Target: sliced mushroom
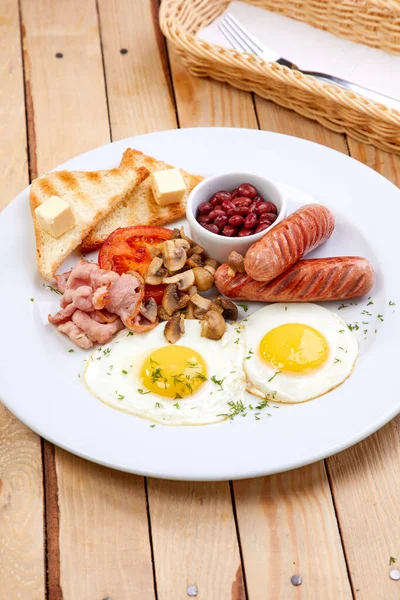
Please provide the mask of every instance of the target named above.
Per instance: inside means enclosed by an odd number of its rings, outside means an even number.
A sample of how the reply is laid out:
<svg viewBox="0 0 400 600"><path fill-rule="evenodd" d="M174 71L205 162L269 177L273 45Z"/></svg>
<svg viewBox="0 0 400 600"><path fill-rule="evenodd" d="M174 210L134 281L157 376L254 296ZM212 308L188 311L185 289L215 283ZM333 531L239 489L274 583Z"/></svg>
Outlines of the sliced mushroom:
<svg viewBox="0 0 400 600"><path fill-rule="evenodd" d="M174 228L172 232L171 240L172 239L176 239L180 238L180 230L178 228Z"/></svg>
<svg viewBox="0 0 400 600"><path fill-rule="evenodd" d="M187 290L192 287L195 282L195 276L193 270L187 270L177 274L163 279L163 284L177 284L178 290L182 291Z"/></svg>
<svg viewBox="0 0 400 600"><path fill-rule="evenodd" d="M186 294L180 296L178 292L178 288L176 284L170 284L166 287L162 301L162 306L168 315L172 315L178 310L185 307L189 301L190 297Z"/></svg>
<svg viewBox="0 0 400 600"><path fill-rule="evenodd" d="M189 297L191 297L195 294L197 293L197 289L195 285L194 285L189 288L188 293Z"/></svg>
<svg viewBox="0 0 400 600"><path fill-rule="evenodd" d="M205 316L207 312L205 309L195 306L193 312L193 318L200 320L204 319L204 315Z"/></svg>
<svg viewBox="0 0 400 600"><path fill-rule="evenodd" d="M158 311L158 317L163 321L167 321L177 314L179 314L177 312L172 314L173 315L169 315L162 306L158 306L157 313Z"/></svg>
<svg viewBox="0 0 400 600"><path fill-rule="evenodd" d="M186 319L194 319L196 318L194 314L195 305L191 302L189 302L186 309L185 316Z"/></svg>
<svg viewBox="0 0 400 600"><path fill-rule="evenodd" d="M209 289L213 286L214 282L214 275L205 268L201 267L195 267L193 270L196 285L199 291L205 291Z"/></svg>
<svg viewBox="0 0 400 600"><path fill-rule="evenodd" d="M215 259L211 258L207 258L205 261L205 266L210 266L214 268L215 271L219 266L221 264Z"/></svg>
<svg viewBox="0 0 400 600"><path fill-rule="evenodd" d="M174 344L180 339L185 332L184 321L184 314L177 314L169 320L167 322L164 329L164 335L166 339L169 343Z"/></svg>
<svg viewBox="0 0 400 600"><path fill-rule="evenodd" d="M145 279L145 283L152 285L157 285L162 283L163 278L167 275L167 271L163 266L163 262L162 258L154 257L151 262L148 269Z"/></svg>
<svg viewBox="0 0 400 600"><path fill-rule="evenodd" d="M183 247L176 247L175 241L171 240L166 240L162 245L162 253L164 266L166 267L169 272L175 272L180 270L185 264L187 257L187 253Z"/></svg>
<svg viewBox="0 0 400 600"><path fill-rule="evenodd" d="M146 300L143 300L141 304L140 311L141 315L145 317L149 322L154 323L157 318L157 302L151 297Z"/></svg>
<svg viewBox="0 0 400 600"><path fill-rule="evenodd" d="M149 245L147 248L149 253L152 258L157 257L161 257L162 255L162 251L160 247L158 246L153 246Z"/></svg>
<svg viewBox="0 0 400 600"><path fill-rule="evenodd" d="M198 245L192 246L188 252L188 256L192 256L193 254L197 254L201 255L206 251L201 246Z"/></svg>
<svg viewBox="0 0 400 600"><path fill-rule="evenodd" d="M227 320L232 321L236 321L238 317L238 308L233 302L226 298L219 296L215 299L215 303L223 309L222 316Z"/></svg>
<svg viewBox="0 0 400 600"><path fill-rule="evenodd" d="M218 340L222 338L226 330L226 324L224 319L221 314L215 311L208 311L205 316L201 324L201 336L214 340Z"/></svg>
<svg viewBox="0 0 400 600"><path fill-rule="evenodd" d="M215 303L216 302L211 302L211 306L209 308L207 312L210 311L214 311L219 313L220 314L224 313L223 312L223 308L220 305Z"/></svg>
<svg viewBox="0 0 400 600"><path fill-rule="evenodd" d="M182 248L186 250L186 251L190 250L190 243L186 240L179 238L177 239L175 239L174 242L176 248Z"/></svg>
<svg viewBox="0 0 400 600"><path fill-rule="evenodd" d="M180 229L180 237L188 242L189 242L190 246L195 246L196 244L194 241L185 234L184 228L183 225Z"/></svg>
<svg viewBox="0 0 400 600"><path fill-rule="evenodd" d="M206 311L209 310L212 304L212 301L199 295L200 294L196 293L190 297L191 302L197 306L198 307Z"/></svg>
<svg viewBox="0 0 400 600"><path fill-rule="evenodd" d="M244 257L235 251L232 251L229 256L228 259L228 263L230 268L236 273L243 273L244 271Z"/></svg>
<svg viewBox="0 0 400 600"><path fill-rule="evenodd" d="M186 264L188 265L192 268L199 266L203 266L203 261L200 255L198 254L193 254L187 259Z"/></svg>

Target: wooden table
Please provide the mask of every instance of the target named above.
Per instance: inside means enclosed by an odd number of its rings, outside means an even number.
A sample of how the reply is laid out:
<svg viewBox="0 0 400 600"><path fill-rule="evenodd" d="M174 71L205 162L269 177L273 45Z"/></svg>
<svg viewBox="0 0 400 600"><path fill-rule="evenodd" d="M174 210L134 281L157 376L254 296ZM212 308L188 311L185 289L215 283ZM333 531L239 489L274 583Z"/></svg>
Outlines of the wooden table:
<svg viewBox="0 0 400 600"><path fill-rule="evenodd" d="M389 557L400 558L400 483L399 418L348 451L314 465L280 475L231 483L196 483L161 481L121 473L84 461L41 440L0 405L0 599L129 600L184 600L196 585L199 600L361 599L383 600L400 599L400 583L389 579ZM158 0L86 0L0 0L0 207L6 204L35 177L78 154L116 139L158 130L196 126L228 126L258 128L302 137L331 147L364 162L399 185L400 158L366 146L261 99L216 82L196 79L187 73L165 43L157 25ZM303 584L293 587L290 576L301 575ZM385 199L377 197L377 212Z"/></svg>

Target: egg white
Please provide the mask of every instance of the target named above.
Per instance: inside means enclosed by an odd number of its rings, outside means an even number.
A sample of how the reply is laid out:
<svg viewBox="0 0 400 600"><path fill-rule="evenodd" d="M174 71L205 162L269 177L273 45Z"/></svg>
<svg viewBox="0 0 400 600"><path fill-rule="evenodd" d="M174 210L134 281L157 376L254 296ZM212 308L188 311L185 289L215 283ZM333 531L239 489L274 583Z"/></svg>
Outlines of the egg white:
<svg viewBox="0 0 400 600"><path fill-rule="evenodd" d="M265 307L255 312L246 319L243 335L247 353L250 357L245 362L245 370L248 381L248 390L253 393L256 389L267 397L279 402L296 403L307 401L323 395L342 383L350 376L358 356L358 343L355 337L349 330L345 321L338 315L318 305L309 303L297 303L283 304L277 303ZM261 340L270 330L287 323L301 323L313 328L322 334L327 340L329 347L329 355L326 361L322 366L311 373L301 374L290 374L280 373L276 374L272 366L261 358L259 348Z"/></svg>
<svg viewBox="0 0 400 600"><path fill-rule="evenodd" d="M160 396L152 392L142 394L137 391L141 389L146 392L140 378L140 372L144 361L154 350L168 345L163 332L166 324L162 323L148 333L131 335L124 329L113 341L94 351L86 363L83 377L88 390L104 403L114 408L167 425L202 425L218 422L225 419L230 410L229 401L243 401L246 386L243 366L244 356L244 344L240 334L240 328L227 324L227 330L222 339L218 341L208 339L200 336L201 322L196 320L185 320L185 333L176 345L188 346L201 355L207 367L207 380L194 393L177 401L173 399ZM215 376L215 380L223 381L221 387L210 379Z"/></svg>

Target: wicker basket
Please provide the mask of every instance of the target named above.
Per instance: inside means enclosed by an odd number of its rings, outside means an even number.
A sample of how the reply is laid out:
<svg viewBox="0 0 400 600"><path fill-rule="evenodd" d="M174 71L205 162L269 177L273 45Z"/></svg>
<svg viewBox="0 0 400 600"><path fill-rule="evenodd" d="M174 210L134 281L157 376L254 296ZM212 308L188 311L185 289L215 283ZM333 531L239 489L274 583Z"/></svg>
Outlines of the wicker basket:
<svg viewBox="0 0 400 600"><path fill-rule="evenodd" d="M314 78L275 63L266 62L253 55L242 53L205 42L194 37L198 29L208 24L225 10L230 0L163 0L160 9L160 24L162 30L192 74L203 77L208 76L248 91L253 91L263 97L312 119L337 132L346 133L362 142L369 143L388 151L400 153L400 111L394 110L333 85L321 82ZM350 40L367 44L395 54L400 54L400 0L245 0L249 3L304 22Z"/></svg>

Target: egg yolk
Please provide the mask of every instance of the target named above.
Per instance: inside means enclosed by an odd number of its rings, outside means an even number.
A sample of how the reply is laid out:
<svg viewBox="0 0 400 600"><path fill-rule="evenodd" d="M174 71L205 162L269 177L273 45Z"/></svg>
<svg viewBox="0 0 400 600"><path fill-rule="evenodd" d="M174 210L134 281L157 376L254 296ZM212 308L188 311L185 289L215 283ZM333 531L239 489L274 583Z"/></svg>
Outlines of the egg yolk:
<svg viewBox="0 0 400 600"><path fill-rule="evenodd" d="M207 370L205 362L199 353L188 347L187 346L166 346L153 351L145 360L141 368L140 375L143 385L148 390L160 396L176 399L184 398L196 392L203 384L207 379Z"/></svg>
<svg viewBox="0 0 400 600"><path fill-rule="evenodd" d="M296 323L288 323L279 326L268 332L261 340L259 349L262 359L268 362L277 370L281 372L294 373L305 373L316 369L322 365L327 360L329 352L329 347L326 338L317 330L304 324Z"/></svg>

